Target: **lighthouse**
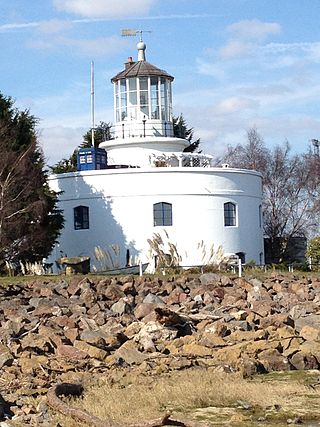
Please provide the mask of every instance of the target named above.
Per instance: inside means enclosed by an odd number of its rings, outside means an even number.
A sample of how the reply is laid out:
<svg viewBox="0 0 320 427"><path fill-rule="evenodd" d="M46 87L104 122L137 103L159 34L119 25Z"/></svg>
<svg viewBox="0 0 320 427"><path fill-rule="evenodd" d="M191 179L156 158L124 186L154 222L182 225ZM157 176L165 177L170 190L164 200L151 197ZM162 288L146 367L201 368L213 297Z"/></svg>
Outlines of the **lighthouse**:
<svg viewBox="0 0 320 427"><path fill-rule="evenodd" d="M106 163L103 167L83 169L73 172L49 176L50 187L59 194L59 207L63 210L65 224L58 242L50 257L49 262L55 262L61 253L71 257L90 256L91 268L97 271L139 263L149 263L149 272L154 271L156 260L184 268L195 266L214 265L235 254L244 262L264 263L262 215L262 177L257 171L231 168L227 165L215 166L211 155L189 152L190 141L174 136L173 121L173 76L146 60L146 45L141 39L137 45L136 61L130 56L121 71L111 78L114 91L114 126L111 138L99 144L99 149L105 153Z"/></svg>

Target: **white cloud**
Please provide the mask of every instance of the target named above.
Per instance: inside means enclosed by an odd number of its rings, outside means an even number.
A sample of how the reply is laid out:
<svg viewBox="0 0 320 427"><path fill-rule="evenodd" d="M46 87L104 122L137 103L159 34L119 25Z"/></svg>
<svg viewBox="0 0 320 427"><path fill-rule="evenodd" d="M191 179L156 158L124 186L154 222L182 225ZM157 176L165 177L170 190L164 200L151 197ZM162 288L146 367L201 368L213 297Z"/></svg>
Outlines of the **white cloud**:
<svg viewBox="0 0 320 427"><path fill-rule="evenodd" d="M0 32L5 32L13 30L17 30L26 29L32 28L39 27L40 23L38 22L29 22L27 23L16 23L4 24L0 25Z"/></svg>
<svg viewBox="0 0 320 427"><path fill-rule="evenodd" d="M231 58L247 55L249 53L253 51L254 45L251 43L244 42L239 40L231 40L223 47L219 50L219 54L222 59L226 59Z"/></svg>
<svg viewBox="0 0 320 427"><path fill-rule="evenodd" d="M238 38L248 40L261 41L265 39L270 35L277 34L280 32L281 28L278 23L274 23L262 22L256 19L252 20L248 20L240 21L229 26L227 28L228 31Z"/></svg>
<svg viewBox="0 0 320 427"><path fill-rule="evenodd" d="M214 113L217 114L232 114L238 112L243 112L244 110L257 109L259 105L259 104L256 100L247 98L235 97L231 97L223 100L214 107Z"/></svg>
<svg viewBox="0 0 320 427"><path fill-rule="evenodd" d="M218 79L222 79L225 75L225 73L223 69L217 65L206 61L200 58L196 59L198 73L214 77Z"/></svg>
<svg viewBox="0 0 320 427"><path fill-rule="evenodd" d="M262 42L268 37L279 33L281 29L280 25L276 23L260 22L262 21L256 20L247 20L234 23L228 26L226 30L230 33L230 37L223 48L222 46L218 52L221 59L230 59L243 56L251 55L260 49Z"/></svg>
<svg viewBox="0 0 320 427"><path fill-rule="evenodd" d="M302 43L269 43L262 47L263 54L272 54L279 57L278 63L279 65L290 66L294 65L298 61L311 62L320 63L320 42L307 42Z"/></svg>
<svg viewBox="0 0 320 427"><path fill-rule="evenodd" d="M155 0L82 0L53 0L54 5L58 10L86 17L95 18L101 17L102 18L110 17L115 18L121 17L136 16L142 15L148 13L155 2Z"/></svg>

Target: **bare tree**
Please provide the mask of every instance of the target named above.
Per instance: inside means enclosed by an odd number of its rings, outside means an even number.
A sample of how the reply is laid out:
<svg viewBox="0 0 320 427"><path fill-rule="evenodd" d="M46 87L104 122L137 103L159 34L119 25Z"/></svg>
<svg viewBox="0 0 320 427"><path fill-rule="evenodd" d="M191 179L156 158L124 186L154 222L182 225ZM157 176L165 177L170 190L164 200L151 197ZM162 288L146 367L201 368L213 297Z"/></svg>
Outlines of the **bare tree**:
<svg viewBox="0 0 320 427"><path fill-rule="evenodd" d="M286 258L288 252L289 244L293 237L306 237L313 233L316 226L315 216L319 211L319 204L318 199L314 197L314 190L313 185L312 172L304 155L297 155L291 156L289 144L285 143L284 145L275 147L271 154L268 164L267 170L264 176L264 228L266 236L270 239L272 249L273 261L280 262Z"/></svg>
<svg viewBox="0 0 320 427"><path fill-rule="evenodd" d="M227 152L223 159L223 163L230 163L231 167L251 169L256 170L262 173L264 172L268 161L269 152L265 146L264 140L258 132L256 128L252 128L247 131L247 143L244 145L239 143L236 147L232 147L230 144L227 148Z"/></svg>
<svg viewBox="0 0 320 427"><path fill-rule="evenodd" d="M316 215L320 212L319 193L319 163L312 154L292 155L288 141L269 150L255 128L247 131L248 141L245 145L238 144L235 148L229 147L224 160L231 164L231 166L257 170L262 174L263 186L264 233L269 242L271 261L280 263L288 258L289 247L293 237L308 237L317 226L316 221Z"/></svg>

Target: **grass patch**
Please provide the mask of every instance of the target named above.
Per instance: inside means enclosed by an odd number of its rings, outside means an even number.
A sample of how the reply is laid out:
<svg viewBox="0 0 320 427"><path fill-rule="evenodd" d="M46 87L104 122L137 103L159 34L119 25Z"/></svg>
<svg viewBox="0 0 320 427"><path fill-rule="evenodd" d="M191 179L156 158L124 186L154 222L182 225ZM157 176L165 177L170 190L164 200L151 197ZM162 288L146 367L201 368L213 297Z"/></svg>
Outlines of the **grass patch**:
<svg viewBox="0 0 320 427"><path fill-rule="evenodd" d="M184 371L173 372L161 376L145 375L134 371L130 372L118 371L101 378L87 389L84 398L74 401L73 405L82 408L104 420L120 422L124 424L142 421L154 418L169 410L179 415L193 419L204 420L213 425L224 425L227 420L229 425L236 426L255 426L258 418L264 417L269 424L285 421L289 418L294 418L298 416L305 420L320 419L320 409L319 404L320 390L313 389L300 379L288 378L284 381L279 373L272 380L265 376L259 376L251 380L241 378L238 374L225 374L209 369L194 368ZM59 417L59 421L63 427L73 427L73 421Z"/></svg>

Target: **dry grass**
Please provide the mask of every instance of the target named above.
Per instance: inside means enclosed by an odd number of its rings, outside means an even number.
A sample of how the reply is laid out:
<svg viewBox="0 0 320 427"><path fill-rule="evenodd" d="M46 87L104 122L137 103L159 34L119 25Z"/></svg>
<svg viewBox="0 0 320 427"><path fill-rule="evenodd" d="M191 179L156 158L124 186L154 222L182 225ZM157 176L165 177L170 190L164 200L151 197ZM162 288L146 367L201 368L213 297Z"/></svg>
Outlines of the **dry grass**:
<svg viewBox="0 0 320 427"><path fill-rule="evenodd" d="M314 403L319 402L320 393L305 384L306 379L296 379L292 378L288 381L265 381L262 376L252 380L243 379L238 374L227 374L199 368L176 372L160 376L147 376L132 372L127 374L123 372L114 373L112 377L100 378L96 384L86 391L84 398L70 403L74 406L78 406L99 417L106 420L127 423L137 422L154 418L169 410L193 417L192 413L196 408L217 407L221 408L228 407L236 408L241 401L260 411L264 411L269 407L280 405L282 409L282 420L294 413L305 417L307 407ZM61 425L71 427L76 426L71 420L59 418ZM316 410L316 404L312 411Z"/></svg>

